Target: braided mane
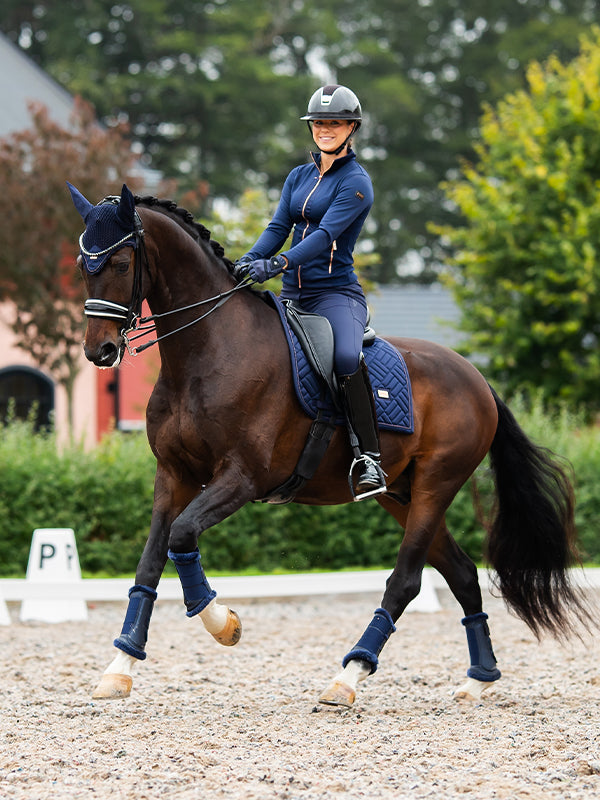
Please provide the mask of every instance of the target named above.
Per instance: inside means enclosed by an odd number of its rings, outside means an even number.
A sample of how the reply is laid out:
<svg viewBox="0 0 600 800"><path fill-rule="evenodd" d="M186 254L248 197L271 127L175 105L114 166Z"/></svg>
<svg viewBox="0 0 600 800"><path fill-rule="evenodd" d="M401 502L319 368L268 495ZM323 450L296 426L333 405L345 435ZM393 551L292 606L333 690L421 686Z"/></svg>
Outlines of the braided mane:
<svg viewBox="0 0 600 800"><path fill-rule="evenodd" d="M167 215L180 225L196 242L202 246L208 245L216 257L222 261L229 271L233 272L233 262L224 256L224 247L210 238L210 231L202 224L195 221L193 215L187 210L178 206L174 201L166 199L158 199L152 196L136 196L134 198L136 205L142 205Z"/></svg>

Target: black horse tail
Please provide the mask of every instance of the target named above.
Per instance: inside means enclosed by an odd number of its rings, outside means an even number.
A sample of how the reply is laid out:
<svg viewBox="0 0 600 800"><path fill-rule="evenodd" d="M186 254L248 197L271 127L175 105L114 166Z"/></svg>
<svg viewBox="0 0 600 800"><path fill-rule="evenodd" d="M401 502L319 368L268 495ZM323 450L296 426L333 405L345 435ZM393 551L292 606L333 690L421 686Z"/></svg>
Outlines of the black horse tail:
<svg viewBox="0 0 600 800"><path fill-rule="evenodd" d="M573 584L568 568L579 562L574 521L574 490L566 471L551 451L533 443L521 428L510 410L492 389L498 412L498 426L490 451L490 459L497 491L496 507L487 542L487 557L496 574L492 579L508 605L530 628L538 639L543 629L558 638L566 638L573 630L573 621L578 621L589 627L591 616L581 590Z"/></svg>

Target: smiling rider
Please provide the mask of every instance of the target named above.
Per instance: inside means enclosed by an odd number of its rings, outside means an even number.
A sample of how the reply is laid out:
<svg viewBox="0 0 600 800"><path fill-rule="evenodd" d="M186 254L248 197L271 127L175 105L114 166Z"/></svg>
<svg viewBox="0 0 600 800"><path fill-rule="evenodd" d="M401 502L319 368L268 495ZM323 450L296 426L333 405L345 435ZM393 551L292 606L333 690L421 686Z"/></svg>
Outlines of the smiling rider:
<svg viewBox="0 0 600 800"><path fill-rule="evenodd" d="M291 299L301 309L327 317L332 326L335 344L334 367L349 425L358 440L357 475L354 487L357 500L386 491L385 476L380 465L380 449L374 401L366 366L362 357L362 344L367 315L366 298L354 270L353 253L355 244L373 202L373 190L369 175L359 163L352 148L352 138L362 123L362 110L358 97L348 88L339 84L320 87L310 98L306 115L300 118L306 121L318 150L309 162L295 167L286 178L275 214L254 245L236 262L236 276L248 275L259 284L283 271L282 299ZM286 251L280 252L292 230L292 244Z"/></svg>

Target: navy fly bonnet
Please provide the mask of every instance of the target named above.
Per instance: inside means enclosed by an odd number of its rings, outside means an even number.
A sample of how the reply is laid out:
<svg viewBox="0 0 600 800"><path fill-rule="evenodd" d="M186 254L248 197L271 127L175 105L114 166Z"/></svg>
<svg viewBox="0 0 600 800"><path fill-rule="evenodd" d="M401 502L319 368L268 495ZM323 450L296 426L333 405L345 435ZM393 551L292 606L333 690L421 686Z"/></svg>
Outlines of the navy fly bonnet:
<svg viewBox="0 0 600 800"><path fill-rule="evenodd" d="M99 272L114 252L122 247L129 246L135 249L137 244L136 231L140 225L135 209L135 200L129 188L123 183L121 196L104 198L98 205L93 205L71 184L67 182L74 204L86 224L86 229L79 239L80 249L86 271L91 274Z"/></svg>

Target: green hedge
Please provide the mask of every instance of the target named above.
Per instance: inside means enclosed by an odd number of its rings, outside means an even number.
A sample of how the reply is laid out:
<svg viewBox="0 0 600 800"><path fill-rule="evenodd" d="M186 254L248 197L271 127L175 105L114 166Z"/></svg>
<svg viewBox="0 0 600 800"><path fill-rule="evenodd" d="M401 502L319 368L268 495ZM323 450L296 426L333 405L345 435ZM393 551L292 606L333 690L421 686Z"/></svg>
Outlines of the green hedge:
<svg viewBox="0 0 600 800"><path fill-rule="evenodd" d="M67 527L74 528L83 572L113 575L134 573L146 537L151 515L154 468L153 458L143 435L113 433L91 451L75 445L59 449L52 434L33 434L30 424L16 421L3 428L0 446L0 576L17 576L25 573L33 529L40 527ZM250 504L203 535L201 548L207 572L337 569L346 567L393 566L401 538L401 528L373 500L338 507L277 506ZM584 559L600 564L600 537L597 526L600 515L600 494L596 489L600 468L600 429L583 425L566 412L550 419L537 409L527 413L517 404L511 406L530 437L566 457L572 464L577 497L576 516ZM477 511L485 518L494 496L489 470L485 461L458 495L448 514L449 527L460 544L474 560L481 560L483 530Z"/></svg>

